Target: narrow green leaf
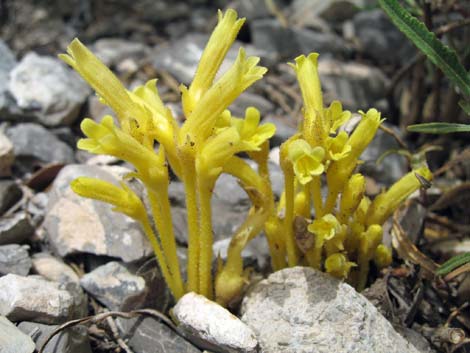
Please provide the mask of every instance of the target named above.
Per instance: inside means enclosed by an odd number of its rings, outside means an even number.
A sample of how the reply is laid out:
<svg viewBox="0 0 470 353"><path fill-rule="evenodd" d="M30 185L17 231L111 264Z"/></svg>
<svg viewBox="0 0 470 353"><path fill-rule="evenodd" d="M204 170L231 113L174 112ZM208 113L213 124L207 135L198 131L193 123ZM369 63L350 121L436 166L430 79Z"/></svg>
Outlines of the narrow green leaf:
<svg viewBox="0 0 470 353"><path fill-rule="evenodd" d="M470 115L470 101L464 100L463 99L459 101L459 105L464 111L467 115Z"/></svg>
<svg viewBox="0 0 470 353"><path fill-rule="evenodd" d="M416 132L434 134L443 134L459 132L470 132L470 125L466 124L449 123L437 122L429 123L410 125L406 129L411 132Z"/></svg>
<svg viewBox="0 0 470 353"><path fill-rule="evenodd" d="M470 262L470 252L460 254L453 257L440 266L436 271L436 274L441 276L446 275L455 269L465 264Z"/></svg>
<svg viewBox="0 0 470 353"><path fill-rule="evenodd" d="M434 33L429 31L423 23L414 17L395 0L378 0L380 5L400 31L404 33L429 59L432 62L441 69L444 73L461 91L464 97L470 97L470 77L460 62L454 50L446 46L436 37Z"/></svg>

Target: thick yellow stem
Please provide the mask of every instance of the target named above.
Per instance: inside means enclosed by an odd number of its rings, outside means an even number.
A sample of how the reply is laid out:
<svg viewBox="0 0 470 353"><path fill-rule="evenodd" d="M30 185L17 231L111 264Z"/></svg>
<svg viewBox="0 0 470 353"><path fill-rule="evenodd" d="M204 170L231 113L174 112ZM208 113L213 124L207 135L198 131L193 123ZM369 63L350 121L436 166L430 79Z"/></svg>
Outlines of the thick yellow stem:
<svg viewBox="0 0 470 353"><path fill-rule="evenodd" d="M200 218L199 249L199 293L203 295L209 299L213 299L212 280L212 255L213 235L212 226L211 203L211 187L213 183L207 181L201 174L198 179L199 211Z"/></svg>
<svg viewBox="0 0 470 353"><path fill-rule="evenodd" d="M175 299L178 300L184 293L184 289L178 261L176 245L172 223L172 219L169 202L167 185L156 185L157 193L153 191L149 190L149 199L155 224L159 233L161 246L170 271L174 281L175 289Z"/></svg>
<svg viewBox="0 0 470 353"><path fill-rule="evenodd" d="M288 260L288 264L291 268L298 264L298 253L294 236L293 225L294 214L294 210L295 184L294 186L295 177L292 168L288 167L284 169L285 187L285 209L284 228L286 240L286 244Z"/></svg>
<svg viewBox="0 0 470 353"><path fill-rule="evenodd" d="M199 224L198 217L199 219L196 189L196 177L194 160L186 161L186 163L182 163L183 175L183 181L185 189L188 226L188 233L189 237L188 242L188 262L187 269L188 275L187 290L188 292L193 291L199 294Z"/></svg>
<svg viewBox="0 0 470 353"><path fill-rule="evenodd" d="M151 244L158 262L160 269L167 284L170 290L175 298L179 298L177 294L179 292L175 283L175 281L169 270L168 266L160 245L154 232L147 218L142 217L140 221L141 226L142 226L145 233Z"/></svg>
<svg viewBox="0 0 470 353"><path fill-rule="evenodd" d="M311 196L313 201L313 204L315 212L315 218L321 218L324 214L323 209L323 205L321 191L321 181L320 176L313 176L311 181L309 185L310 185Z"/></svg>

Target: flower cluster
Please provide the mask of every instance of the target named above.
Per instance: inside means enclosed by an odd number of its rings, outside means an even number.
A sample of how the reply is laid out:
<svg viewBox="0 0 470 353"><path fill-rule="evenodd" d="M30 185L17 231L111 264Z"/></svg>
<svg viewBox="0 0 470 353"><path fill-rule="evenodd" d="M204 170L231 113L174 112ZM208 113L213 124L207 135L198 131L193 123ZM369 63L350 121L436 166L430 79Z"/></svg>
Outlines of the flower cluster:
<svg viewBox="0 0 470 353"><path fill-rule="evenodd" d="M292 66L297 74L304 103L304 119L299 131L281 146L280 161L285 177L285 190L276 208L268 171L269 140L275 132L274 124L260 124L261 117L257 109L248 107L244 117L233 117L227 108L239 95L265 74L266 68L258 66L259 57L247 57L242 48L230 69L216 80L216 74L244 22L234 10L219 12L219 21L206 46L190 87L180 86L185 121L181 126L160 98L154 79L131 91L127 90L107 67L76 38L61 58L78 72L94 89L103 103L114 110L116 117L105 116L99 123L85 118L80 126L85 136L77 146L92 153L112 155L133 165L135 170L124 178L138 178L146 188L150 218L142 200L123 181L119 186L97 179L81 177L72 182L71 187L77 194L110 203L114 209L138 221L151 242L161 271L176 300L188 291L195 291L226 305L240 297L249 275L243 268L241 252L249 241L264 230L270 248L273 270L303 264L325 270L335 276L348 279L359 288L363 288L371 260L381 267L388 266L392 252L381 244L382 225L398 205L420 186L416 173L427 179L432 177L426 166L407 175L373 201L364 196L364 177L353 173L360 155L373 138L381 122L380 113L373 108L362 114L362 120L350 136L340 127L351 118L351 113L343 110L341 103L335 102L324 108L317 68L318 53L298 57ZM213 243L211 197L217 178L224 172L237 178L253 204L248 215L231 240L226 261L218 260L216 275L212 279ZM184 183L188 218L188 248L187 281L183 281L178 261L168 191L170 169ZM243 151L257 164L256 169L237 155ZM326 179L328 196L323 200L321 188ZM293 231L296 224L304 225L301 232Z"/></svg>

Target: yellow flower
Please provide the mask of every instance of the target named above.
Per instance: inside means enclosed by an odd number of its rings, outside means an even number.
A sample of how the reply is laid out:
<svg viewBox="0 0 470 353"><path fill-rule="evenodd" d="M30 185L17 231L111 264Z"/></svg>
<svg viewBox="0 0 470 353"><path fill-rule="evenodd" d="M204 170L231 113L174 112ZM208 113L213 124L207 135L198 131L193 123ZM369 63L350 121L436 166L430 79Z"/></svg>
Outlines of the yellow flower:
<svg viewBox="0 0 470 353"><path fill-rule="evenodd" d="M336 217L331 214L328 214L319 219L315 219L308 227L308 231L316 235L317 239L321 238L321 241L315 241L315 247L322 247L324 240L330 240L341 230L341 226Z"/></svg>
<svg viewBox="0 0 470 353"><path fill-rule="evenodd" d="M139 220L146 216L145 210L141 200L126 184L122 182L120 187L108 182L99 179L87 177L79 177L71 182L71 187L74 192L81 196L105 202L114 206L114 211L123 213L134 219Z"/></svg>
<svg viewBox="0 0 470 353"><path fill-rule="evenodd" d="M384 268L388 266L392 263L392 254L391 249L386 246L382 244L379 244L375 250L374 261L379 268Z"/></svg>
<svg viewBox="0 0 470 353"><path fill-rule="evenodd" d="M351 151L351 146L348 142L348 136L345 131L341 131L336 137L332 138L328 138L327 143L327 151L329 159L336 161L346 157Z"/></svg>
<svg viewBox="0 0 470 353"><path fill-rule="evenodd" d="M388 219L395 209L415 191L421 187L421 183L416 174L420 175L428 181L432 181L432 172L426 167L422 167L410 172L404 176L390 187L388 191L382 193L376 197L370 206L367 215L367 224L383 224Z"/></svg>
<svg viewBox="0 0 470 353"><path fill-rule="evenodd" d="M353 262L349 262L344 254L336 253L329 256L325 261L325 268L326 272L337 278L346 278L349 274L351 267L355 267L357 265Z"/></svg>
<svg viewBox="0 0 470 353"><path fill-rule="evenodd" d="M351 111L343 111L341 102L337 101L333 101L330 106L325 112L326 117L329 121L330 129L330 134L335 134L339 127L340 127L345 123L351 118Z"/></svg>
<svg viewBox="0 0 470 353"><path fill-rule="evenodd" d="M259 126L260 118L260 114L258 110L254 107L250 107L246 109L245 115L245 119L232 118L232 124L237 127L243 146L243 151L256 151L260 149L261 144L273 136L275 132L275 125L271 123L267 123Z"/></svg>
<svg viewBox="0 0 470 353"><path fill-rule="evenodd" d="M294 172L299 182L303 185L312 180L312 176L317 176L324 172L324 166L322 162L326 153L323 148L318 146L313 148L308 144L309 143L301 138L290 143L288 147L288 158L293 164Z"/></svg>
<svg viewBox="0 0 470 353"><path fill-rule="evenodd" d="M193 80L189 88L182 86L182 97L183 109L186 116L190 116L196 105L212 85L215 77L228 51L232 45L241 27L243 26L245 19L238 19L237 12L232 9L228 9L224 15L219 9L218 14L218 23L211 35L201 57Z"/></svg>
<svg viewBox="0 0 470 353"><path fill-rule="evenodd" d="M188 144L192 146L198 146L210 136L212 132L217 120L227 107L245 90L264 75L267 69L263 67L257 66L259 59L258 57L246 57L244 49L240 48L239 53L235 62L229 70L216 82L209 88L194 107L190 114L186 117L187 119L181 128L179 134L179 141L180 145ZM183 94L185 94L184 87Z"/></svg>

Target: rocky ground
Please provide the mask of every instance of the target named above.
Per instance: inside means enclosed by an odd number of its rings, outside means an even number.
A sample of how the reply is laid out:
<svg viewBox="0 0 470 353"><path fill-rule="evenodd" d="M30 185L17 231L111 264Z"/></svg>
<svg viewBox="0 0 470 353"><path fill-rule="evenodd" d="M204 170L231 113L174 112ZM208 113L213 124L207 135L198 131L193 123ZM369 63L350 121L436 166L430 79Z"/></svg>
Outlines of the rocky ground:
<svg viewBox="0 0 470 353"><path fill-rule="evenodd" d="M110 109L102 105L79 77L57 58L72 38L80 37L130 88L158 76L161 96L176 115L181 116L178 84L189 83L215 20L217 8L234 7L247 21L234 48L229 52L226 64L234 60L239 46L246 46L248 53L258 55L270 73L232 105L233 114L241 114L250 104L261 110L263 121L276 123L277 131L272 141L271 175L276 195L282 191L282 174L276 160L279 145L295 131L302 104L293 70L284 63L312 50L321 53L319 68L326 102L338 99L351 111L376 107L387 117L387 131L381 130L363 156L362 170L367 176L367 193L373 195L408 171L408 161L402 155L391 155L378 165L374 161L388 151L403 148L403 140L412 150L427 141L421 137L404 135L403 126L430 118L424 113L418 119L409 112L414 93L408 88L412 78L397 79L396 75L416 54L416 50L393 26L373 0L310 0L277 1L275 10L265 0L215 1L64 1L0 1L0 275L0 353L30 353L40 348L55 329L61 329L45 347L44 352L86 353L91 352L199 352L204 349L215 352L448 352L468 352L470 277L459 276L454 283L438 283L418 270L430 261L440 262L455 253L469 251L468 180L470 174L469 151L459 138L434 140L433 144L445 146L445 151L432 155L431 168L440 171L437 186L427 192L433 214L420 205L407 208L402 226L410 237L410 242L399 241L397 260L366 293L368 300L345 284L309 269L295 268L274 273L254 286L234 315L201 297L193 294L184 297L171 312L181 325L177 328L161 315L174 305L153 258L151 247L137 224L129 218L113 213L108 205L78 197L70 189L69 182L79 176L94 176L113 182L129 171L129 167L110 157L92 155L76 149L81 118L88 116L98 121ZM230 236L245 217L250 201L234 179L223 175L217 184L213 201L215 252L225 255ZM187 235L183 187L175 180L169 185L180 258L185 263ZM268 249L264 237L258 237L244 250L245 261L265 273L269 271ZM413 258L415 245L428 256L424 262ZM85 317L68 328L59 325ZM460 187L451 197L445 191ZM121 314L108 315L111 310Z"/></svg>

